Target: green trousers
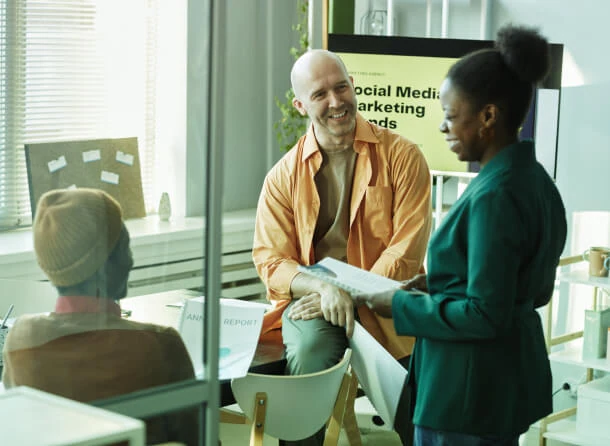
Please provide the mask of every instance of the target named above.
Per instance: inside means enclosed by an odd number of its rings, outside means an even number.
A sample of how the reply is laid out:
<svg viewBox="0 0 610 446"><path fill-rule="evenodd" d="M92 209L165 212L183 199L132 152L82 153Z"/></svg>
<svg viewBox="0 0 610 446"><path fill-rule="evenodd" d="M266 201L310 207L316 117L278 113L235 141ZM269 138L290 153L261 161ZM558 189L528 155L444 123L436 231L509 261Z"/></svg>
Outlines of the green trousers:
<svg viewBox="0 0 610 446"><path fill-rule="evenodd" d="M293 303L291 303L284 312L282 318L282 335L286 350L287 365L286 374L297 375L317 372L336 365L342 358L348 345L344 327L335 326L321 318L306 321L300 320L292 320L287 316Z"/></svg>
<svg viewBox="0 0 610 446"><path fill-rule="evenodd" d="M293 303L291 303L283 313L282 322L282 334L284 343L286 347L286 356L287 360L286 375L299 375L317 372L336 365L341 359L348 345L344 327L334 326L322 318L305 321L301 320L293 320L287 317ZM321 426L320 431L308 438L299 441L289 442L280 440L280 446L323 446L325 426Z"/></svg>

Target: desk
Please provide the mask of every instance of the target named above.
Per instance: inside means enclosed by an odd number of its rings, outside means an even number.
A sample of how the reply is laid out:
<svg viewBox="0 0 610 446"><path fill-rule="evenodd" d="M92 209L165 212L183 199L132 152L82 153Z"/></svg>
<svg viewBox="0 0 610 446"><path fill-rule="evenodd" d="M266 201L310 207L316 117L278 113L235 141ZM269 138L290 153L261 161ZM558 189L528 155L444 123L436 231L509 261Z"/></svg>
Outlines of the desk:
<svg viewBox="0 0 610 446"><path fill-rule="evenodd" d="M179 303L187 299L200 296L200 293L192 290L183 289L150 294L134 297L127 297L120 300L121 309L128 312L127 319L145 323L150 323L178 328L181 307L167 305Z"/></svg>
<svg viewBox="0 0 610 446"><path fill-rule="evenodd" d="M180 314L180 307L166 305L174 304L189 298L198 297L200 293L189 290L176 290L121 299L121 309L130 312L129 319L141 322L152 323L178 328ZM277 342L259 342L249 371L257 373L274 374L283 374L286 363L284 344ZM229 381L221 381L221 406L234 403Z"/></svg>
<svg viewBox="0 0 610 446"><path fill-rule="evenodd" d="M200 292L184 289L164 292L134 297L127 297L120 301L122 310L129 312L128 319L140 322L151 323L178 328L180 310L179 306L167 306L181 302L185 299L201 296ZM274 373L281 368L283 374L285 349L284 345L278 342L259 342L250 370L259 373Z"/></svg>

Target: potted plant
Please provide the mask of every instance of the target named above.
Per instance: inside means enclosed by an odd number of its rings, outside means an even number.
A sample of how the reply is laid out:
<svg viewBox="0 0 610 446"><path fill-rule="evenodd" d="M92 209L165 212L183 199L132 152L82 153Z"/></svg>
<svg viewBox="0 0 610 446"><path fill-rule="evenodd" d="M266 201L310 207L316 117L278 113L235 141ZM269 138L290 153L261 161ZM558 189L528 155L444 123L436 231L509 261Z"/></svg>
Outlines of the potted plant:
<svg viewBox="0 0 610 446"><path fill-rule="evenodd" d="M281 117L274 123L274 128L276 132L276 138L282 151L287 151L291 149L299 138L306 132L308 122L308 118L302 115L296 110L292 104L294 93L290 87L286 92L283 99L275 98L275 102L281 113ZM297 0L298 21L292 27L298 37L298 46L290 48L290 53L295 60L307 51L309 46L308 25L308 12L309 0Z"/></svg>

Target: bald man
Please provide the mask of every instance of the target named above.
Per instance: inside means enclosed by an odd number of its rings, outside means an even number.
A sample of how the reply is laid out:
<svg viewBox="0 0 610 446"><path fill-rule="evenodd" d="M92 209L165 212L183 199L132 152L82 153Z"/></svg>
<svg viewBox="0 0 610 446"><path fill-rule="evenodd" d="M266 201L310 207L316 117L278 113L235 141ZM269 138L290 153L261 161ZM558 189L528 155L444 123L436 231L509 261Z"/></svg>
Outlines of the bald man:
<svg viewBox="0 0 610 446"><path fill-rule="evenodd" d="M296 61L291 72L291 82L295 97L292 104L304 116L308 116L311 123L308 131L266 176L258 203L253 250L253 257L257 270L267 289L267 298L275 304L275 309L266 316L262 337L281 335L286 348L289 374L302 374L316 372L334 365L342 356L357 320L398 360L411 354L414 339L397 335L391 319L381 318L364 305L355 309L349 294L340 289L297 271L297 265L310 265L328 256L397 280L408 280L421 270L431 227L430 174L424 157L416 145L398 134L365 120L358 112L353 81L341 59L335 54L324 50L310 50Z"/></svg>

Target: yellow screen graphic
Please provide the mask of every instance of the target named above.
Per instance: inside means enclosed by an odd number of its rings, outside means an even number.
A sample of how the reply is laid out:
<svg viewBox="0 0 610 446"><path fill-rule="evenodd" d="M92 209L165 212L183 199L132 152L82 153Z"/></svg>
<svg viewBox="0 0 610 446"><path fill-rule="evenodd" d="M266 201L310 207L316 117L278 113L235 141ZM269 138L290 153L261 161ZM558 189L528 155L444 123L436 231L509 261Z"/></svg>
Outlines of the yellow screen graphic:
<svg viewBox="0 0 610 446"><path fill-rule="evenodd" d="M367 54L338 53L347 67L349 74L353 77L358 101L358 111L367 119L397 132L418 145L422 151L431 170L454 172L464 172L468 170L468 163L459 161L454 153L450 151L439 128L444 115L439 100L439 88L449 68L457 59L451 58Z"/></svg>

